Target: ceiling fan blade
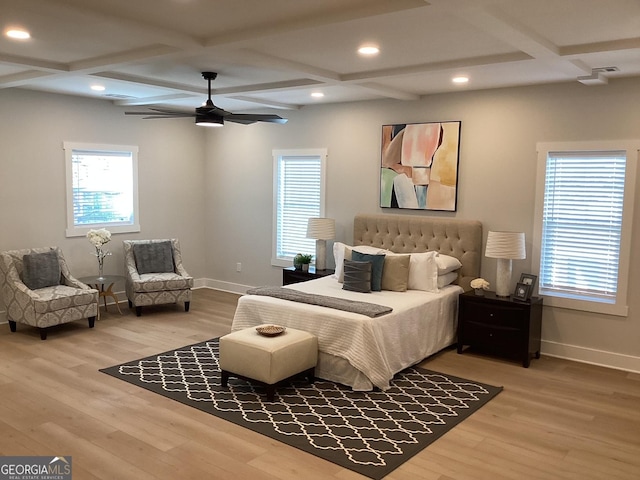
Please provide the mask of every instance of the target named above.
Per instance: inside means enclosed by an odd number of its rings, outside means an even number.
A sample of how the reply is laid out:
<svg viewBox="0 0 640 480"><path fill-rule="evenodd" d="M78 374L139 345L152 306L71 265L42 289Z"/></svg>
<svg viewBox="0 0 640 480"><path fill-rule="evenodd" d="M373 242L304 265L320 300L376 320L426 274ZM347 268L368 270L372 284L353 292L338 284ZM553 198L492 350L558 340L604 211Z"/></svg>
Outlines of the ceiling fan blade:
<svg viewBox="0 0 640 480"><path fill-rule="evenodd" d="M170 116L164 115L155 115L151 113L146 114L151 116L142 117L142 119L166 119L187 118L193 118L194 116L189 114L179 115L174 115Z"/></svg>
<svg viewBox="0 0 640 480"><path fill-rule="evenodd" d="M232 114L230 113L224 117L225 121L229 121L237 123L246 124L251 124L257 122L263 122L285 124L288 120L277 115L269 114Z"/></svg>
<svg viewBox="0 0 640 480"><path fill-rule="evenodd" d="M150 109L153 111L139 112L123 112L127 115L146 115L149 117L142 117L145 118L173 118L194 117L195 114L185 112L171 111L160 111L156 109Z"/></svg>

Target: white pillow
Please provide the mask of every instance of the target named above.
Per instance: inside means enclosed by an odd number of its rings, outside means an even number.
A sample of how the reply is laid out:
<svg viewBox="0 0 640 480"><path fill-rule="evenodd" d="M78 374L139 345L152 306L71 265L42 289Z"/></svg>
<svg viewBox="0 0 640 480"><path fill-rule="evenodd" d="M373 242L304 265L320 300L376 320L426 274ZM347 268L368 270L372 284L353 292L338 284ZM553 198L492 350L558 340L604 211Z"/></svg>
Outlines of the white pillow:
<svg viewBox="0 0 640 480"><path fill-rule="evenodd" d="M441 254L437 254L436 260L438 271L438 275L443 275L458 269L462 266L461 262L457 258L450 256Z"/></svg>
<svg viewBox="0 0 640 480"><path fill-rule="evenodd" d="M334 242L333 247L333 252L335 264L335 271L333 276L337 279L342 283L344 278L344 259L351 260L351 247L343 243L339 242Z"/></svg>
<svg viewBox="0 0 640 480"><path fill-rule="evenodd" d="M343 283L344 279L344 260L352 260L352 250L354 250L364 254L371 254L376 255L381 254L385 254L387 250L377 247L362 245L353 247L340 242L334 242L333 247L333 252L335 264L335 269L334 278L337 278L340 283Z"/></svg>
<svg viewBox="0 0 640 480"><path fill-rule="evenodd" d="M458 273L456 272L450 272L443 275L439 275L437 279L437 286L439 289L451 284L452 283L458 278Z"/></svg>
<svg viewBox="0 0 640 480"><path fill-rule="evenodd" d="M438 270L436 260L437 252L431 251L432 252L416 253L411 254L409 272L408 289L415 290L419 290L431 292L438 292Z"/></svg>

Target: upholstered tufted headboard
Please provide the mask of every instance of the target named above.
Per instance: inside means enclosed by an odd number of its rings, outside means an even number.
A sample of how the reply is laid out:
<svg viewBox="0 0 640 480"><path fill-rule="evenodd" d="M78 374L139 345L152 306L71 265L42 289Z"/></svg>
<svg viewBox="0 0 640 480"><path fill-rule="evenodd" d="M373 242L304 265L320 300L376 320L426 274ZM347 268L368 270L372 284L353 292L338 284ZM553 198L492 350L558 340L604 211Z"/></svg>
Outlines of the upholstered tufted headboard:
<svg viewBox="0 0 640 480"><path fill-rule="evenodd" d="M354 245L370 245L380 247L398 253L405 253L435 251L458 258L462 263L458 283L466 290L470 289L470 281L480 276L480 267L482 252L482 224L478 221L402 215L366 214L357 214L354 220Z"/></svg>

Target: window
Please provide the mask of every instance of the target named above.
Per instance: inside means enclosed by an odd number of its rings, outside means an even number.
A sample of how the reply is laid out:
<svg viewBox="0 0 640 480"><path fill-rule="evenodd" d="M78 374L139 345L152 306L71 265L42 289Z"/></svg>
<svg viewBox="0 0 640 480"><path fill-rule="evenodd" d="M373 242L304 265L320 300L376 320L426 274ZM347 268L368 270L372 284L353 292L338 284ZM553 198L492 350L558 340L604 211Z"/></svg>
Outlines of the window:
<svg viewBox="0 0 640 480"><path fill-rule="evenodd" d="M561 307L624 316L628 314L627 289L634 193L639 142L581 142L577 143L550 143L538 144L538 179L536 199L534 263L539 263L538 292L545 297L545 304Z"/></svg>
<svg viewBox="0 0 640 480"><path fill-rule="evenodd" d="M88 230L96 228L107 228L113 233L136 232L140 231L138 215L137 170L137 147L130 146L84 144L64 142L67 183L67 236L85 236Z"/></svg>
<svg viewBox="0 0 640 480"><path fill-rule="evenodd" d="M315 253L315 240L306 238L307 220L311 217L324 217L325 175L325 168L327 152L325 149L307 149L303 150L273 150L274 172L274 210L273 229L274 235L273 244L272 265L283 266L290 266L294 256L298 253Z"/></svg>

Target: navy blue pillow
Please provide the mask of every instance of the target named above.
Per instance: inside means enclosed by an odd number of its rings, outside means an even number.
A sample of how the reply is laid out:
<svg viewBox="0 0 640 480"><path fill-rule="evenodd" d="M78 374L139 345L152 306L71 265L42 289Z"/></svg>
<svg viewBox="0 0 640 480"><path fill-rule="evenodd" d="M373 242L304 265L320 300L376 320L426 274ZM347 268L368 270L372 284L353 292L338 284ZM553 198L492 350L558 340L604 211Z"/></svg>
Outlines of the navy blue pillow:
<svg viewBox="0 0 640 480"><path fill-rule="evenodd" d="M382 275L385 257L384 254L377 255L365 254L352 250L352 261L360 261L371 262L372 266L371 275L371 291L382 291Z"/></svg>

